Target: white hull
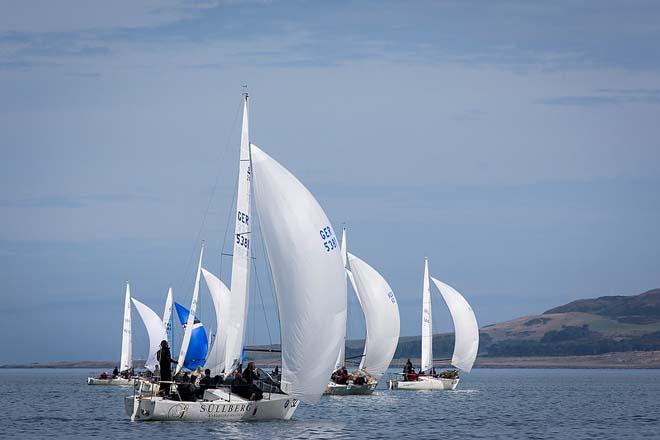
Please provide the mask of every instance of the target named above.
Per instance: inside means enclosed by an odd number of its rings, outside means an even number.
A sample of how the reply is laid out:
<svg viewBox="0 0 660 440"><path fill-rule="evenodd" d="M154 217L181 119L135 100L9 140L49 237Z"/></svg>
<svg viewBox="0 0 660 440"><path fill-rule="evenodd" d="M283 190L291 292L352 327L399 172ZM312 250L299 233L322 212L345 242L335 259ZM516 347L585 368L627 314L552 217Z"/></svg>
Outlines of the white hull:
<svg viewBox="0 0 660 440"><path fill-rule="evenodd" d="M251 401L219 389L217 390L206 390L205 399L192 402L182 402L151 395L129 396L125 398L125 409L128 416L134 421L163 421L176 420L199 421L243 421L266 420L287 420L291 418L300 401L283 394L264 394L264 399L257 401Z"/></svg>
<svg viewBox="0 0 660 440"><path fill-rule="evenodd" d="M323 394L326 395L371 395L374 391L378 383L375 381L372 383L361 385L356 385L351 383L347 384L337 384L331 381L326 388Z"/></svg>
<svg viewBox="0 0 660 440"><path fill-rule="evenodd" d="M101 378L88 377L87 380L88 385L117 385L124 386L133 385L133 379L117 378L99 379Z"/></svg>
<svg viewBox="0 0 660 440"><path fill-rule="evenodd" d="M460 379L451 379L428 377L422 376L416 381L390 380L387 387L391 390L455 390Z"/></svg>

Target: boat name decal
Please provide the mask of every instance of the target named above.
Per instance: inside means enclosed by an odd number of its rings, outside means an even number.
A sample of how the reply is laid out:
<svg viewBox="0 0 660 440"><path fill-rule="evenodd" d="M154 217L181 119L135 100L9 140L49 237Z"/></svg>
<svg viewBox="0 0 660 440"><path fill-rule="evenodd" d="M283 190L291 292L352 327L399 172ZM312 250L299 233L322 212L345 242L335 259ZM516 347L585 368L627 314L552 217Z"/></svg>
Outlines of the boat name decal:
<svg viewBox="0 0 660 440"><path fill-rule="evenodd" d="M210 416L213 413L242 413L250 411L252 404L223 404L205 403L200 404L200 412L204 412L209 413Z"/></svg>

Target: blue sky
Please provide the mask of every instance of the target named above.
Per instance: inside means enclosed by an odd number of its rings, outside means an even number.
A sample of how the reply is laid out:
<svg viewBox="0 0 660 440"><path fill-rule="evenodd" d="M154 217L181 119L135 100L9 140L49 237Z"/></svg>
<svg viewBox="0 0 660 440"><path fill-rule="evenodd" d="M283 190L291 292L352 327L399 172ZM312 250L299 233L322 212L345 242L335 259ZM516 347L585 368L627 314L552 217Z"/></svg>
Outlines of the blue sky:
<svg viewBox="0 0 660 440"><path fill-rule="evenodd" d="M403 334L419 334L422 260L428 254L433 275L458 288L473 305L481 325L535 313L579 297L636 293L659 286L660 158L660 6L655 2L482 2L151 1L111 2L4 1L0 9L0 273L2 283L1 362L66 359L113 359L118 357L124 280L131 280L135 297L160 311L168 285L174 286L176 299L189 303L194 273L191 261L202 237L210 244L206 266L229 282L228 259L221 256L235 185L241 85L250 85L252 140L282 162L317 195L337 229L347 223L352 251L384 273L400 302ZM266 273L258 269L266 320L259 295L253 295L247 342L256 343L275 338L277 325ZM452 328L442 302L435 301L437 332ZM349 336L361 337L361 319L353 300ZM135 318L136 352L144 351L145 331ZM211 309L201 315L213 324Z"/></svg>

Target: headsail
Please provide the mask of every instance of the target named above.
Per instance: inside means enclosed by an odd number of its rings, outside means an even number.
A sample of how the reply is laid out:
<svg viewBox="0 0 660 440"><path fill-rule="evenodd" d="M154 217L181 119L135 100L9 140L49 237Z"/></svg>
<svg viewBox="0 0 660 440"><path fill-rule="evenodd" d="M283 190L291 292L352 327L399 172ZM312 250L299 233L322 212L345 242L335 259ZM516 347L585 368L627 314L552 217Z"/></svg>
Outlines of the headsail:
<svg viewBox="0 0 660 440"><path fill-rule="evenodd" d="M126 286L124 308L122 340L120 363L120 371L130 370L132 366L132 345L131 322L131 305L130 300L131 296L129 283L127 281Z"/></svg>
<svg viewBox="0 0 660 440"><path fill-rule="evenodd" d="M430 289L430 285L428 265L428 259L425 258L424 268L423 289L423 302L422 325L421 358L421 371L426 371L432 368L433 364L432 331L432 306Z"/></svg>
<svg viewBox="0 0 660 440"><path fill-rule="evenodd" d="M171 317L173 304L173 295L172 288L170 287L167 294L165 306L162 319L162 322L166 330L166 334L168 342L172 343L172 341L169 341L169 335L172 329L171 321Z"/></svg>
<svg viewBox="0 0 660 440"><path fill-rule="evenodd" d="M477 356L479 341L479 330L475 315L470 305L460 293L450 286L434 278L431 278L441 294L449 309L452 317L455 331L455 345L451 363L456 367L466 372L470 372Z"/></svg>
<svg viewBox="0 0 660 440"><path fill-rule="evenodd" d="M251 210L251 171L249 140L248 97L245 93L244 98L243 116L239 162L234 242L232 262L230 313L228 315L229 322L227 327L227 341L225 355L225 365L228 370L236 361L240 361L242 353L245 323L247 318L250 258L251 228L252 217Z"/></svg>
<svg viewBox="0 0 660 440"><path fill-rule="evenodd" d="M327 216L316 200L300 181L281 165L256 146L252 145L255 202L266 251L271 267L280 316L282 355L282 384L285 391L292 396L308 402L318 400L326 386L344 338L346 319L346 283L338 242Z"/></svg>
<svg viewBox="0 0 660 440"><path fill-rule="evenodd" d="M389 365L396 349L398 342L400 327L399 311L396 299L391 288L385 279L373 268L355 255L348 253L348 263L354 279L354 287L364 314L366 323L366 334L364 352L359 368L378 378L385 372Z"/></svg>
<svg viewBox="0 0 660 440"><path fill-rule="evenodd" d="M194 317L188 347L185 358L182 362L182 368L192 370L205 365L205 361L208 351L208 338L204 326L197 317ZM190 311L180 304L175 302L174 304L181 324L186 328L189 318L193 316Z"/></svg>
<svg viewBox="0 0 660 440"><path fill-rule="evenodd" d="M189 315L187 321L177 364L176 371L178 373L184 365L184 359L186 359L186 355L189 345L193 328L193 321L196 311L199 293L199 287L201 272L201 268L204 250L204 242L202 242L199 259L195 282L193 291L193 295Z"/></svg>
<svg viewBox="0 0 660 440"><path fill-rule="evenodd" d="M216 328L215 337L212 347L207 355L206 368L210 368L212 376L222 373L225 368L225 354L227 334L226 328L227 324L230 301L230 291L222 281L206 269L202 268L202 272L213 301L216 317Z"/></svg>
<svg viewBox="0 0 660 440"><path fill-rule="evenodd" d="M145 363L145 368L152 372L154 371L157 364L156 354L160 347L160 342L167 339L166 330L162 320L153 310L139 301L133 298L132 301L136 308L147 330L149 338L149 351Z"/></svg>

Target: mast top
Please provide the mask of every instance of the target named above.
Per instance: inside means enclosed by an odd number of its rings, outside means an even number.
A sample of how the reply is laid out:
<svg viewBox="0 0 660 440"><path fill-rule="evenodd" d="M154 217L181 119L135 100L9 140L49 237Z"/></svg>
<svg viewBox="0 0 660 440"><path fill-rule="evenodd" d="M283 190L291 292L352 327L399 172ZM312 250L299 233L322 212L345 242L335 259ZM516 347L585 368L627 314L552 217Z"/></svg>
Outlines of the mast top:
<svg viewBox="0 0 660 440"><path fill-rule="evenodd" d="M242 96L247 99L248 95L248 91L247 87L249 87L245 84L243 85L242 86Z"/></svg>

